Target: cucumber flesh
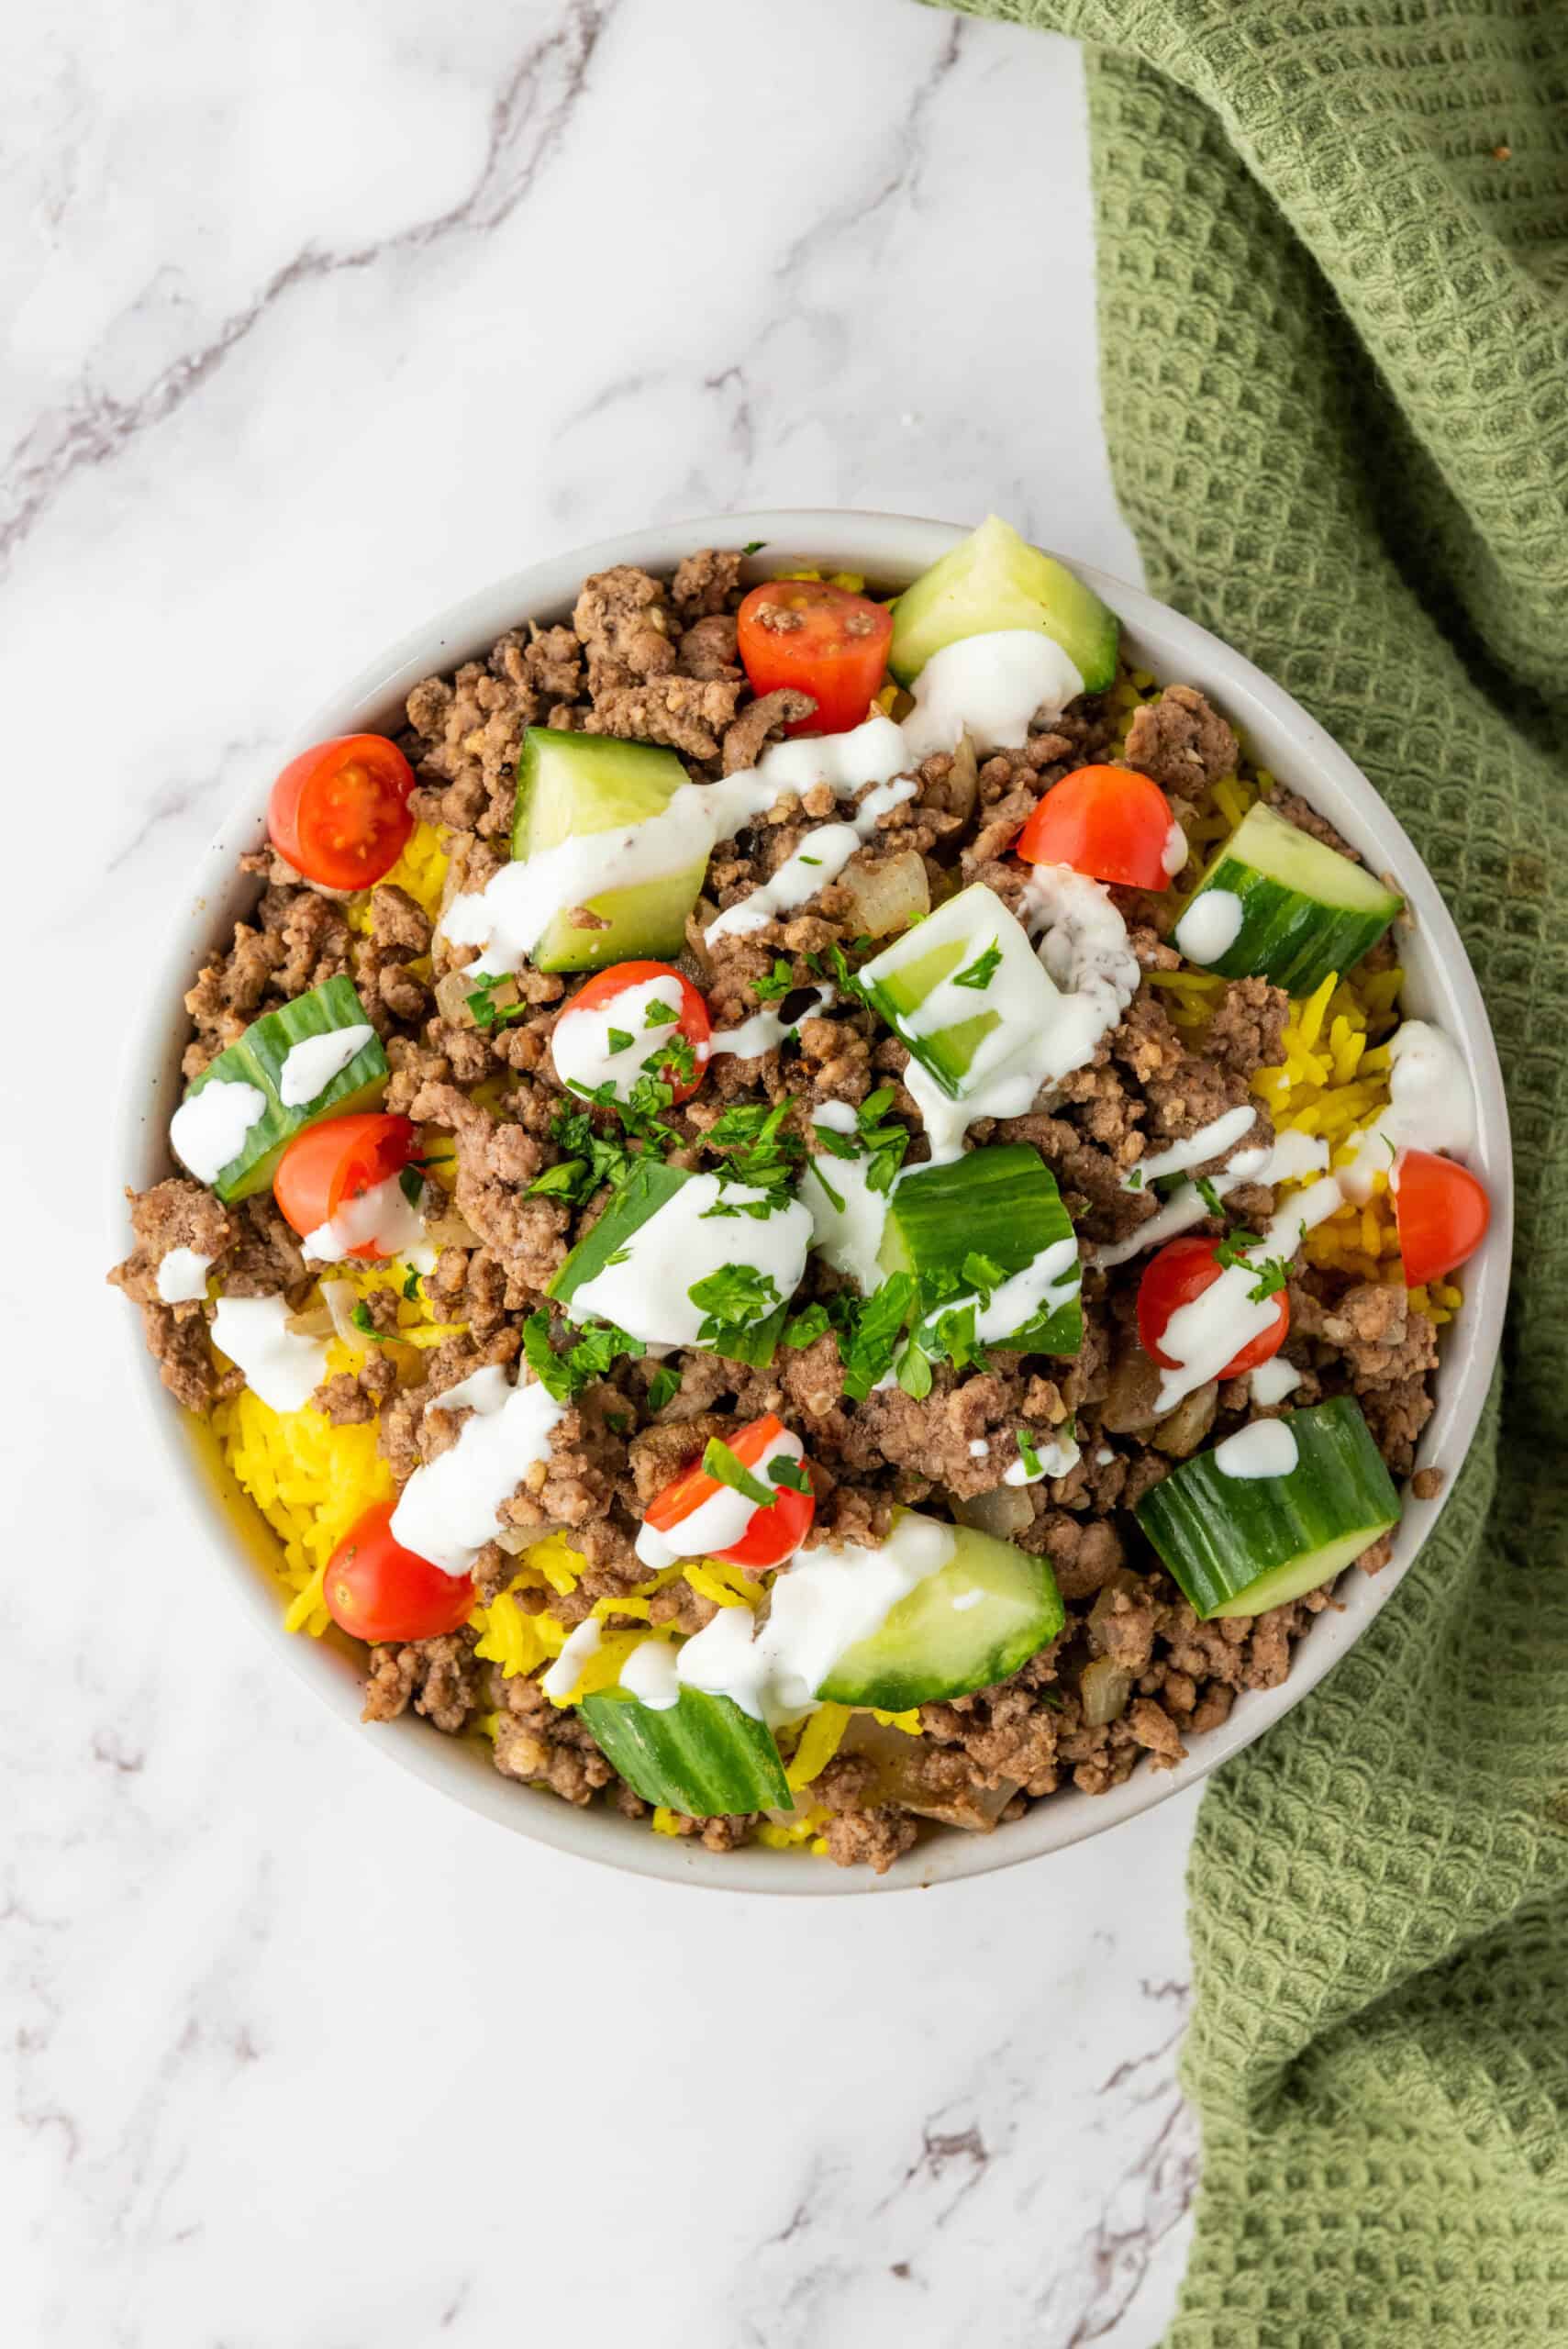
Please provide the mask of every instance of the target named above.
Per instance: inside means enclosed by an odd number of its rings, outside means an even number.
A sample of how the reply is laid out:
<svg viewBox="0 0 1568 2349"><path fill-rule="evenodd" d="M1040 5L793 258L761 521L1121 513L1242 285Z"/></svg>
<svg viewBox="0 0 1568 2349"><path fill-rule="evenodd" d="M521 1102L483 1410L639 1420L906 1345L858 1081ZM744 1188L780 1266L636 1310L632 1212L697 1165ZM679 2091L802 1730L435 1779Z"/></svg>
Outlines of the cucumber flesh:
<svg viewBox="0 0 1568 2349"><path fill-rule="evenodd" d="M1025 541L1010 526L993 516L907 588L896 600L889 664L899 683L910 685L931 656L949 642L999 630L1037 629L1059 643L1083 676L1086 692L1098 691L1114 680L1120 625L1107 607L1063 565Z"/></svg>
<svg viewBox="0 0 1568 2349"><path fill-rule="evenodd" d="M1007 1678L1061 1631L1065 1611L1048 1562L969 1527L954 1526L956 1551L949 1563L896 1602L877 1630L839 1657L817 1693L825 1700L895 1711L971 1692Z"/></svg>
<svg viewBox="0 0 1568 2349"><path fill-rule="evenodd" d="M571 839L636 826L662 812L673 795L690 779L675 752L668 748L535 727L527 730L519 757L512 847L513 858L520 862ZM564 907L545 930L531 958L538 969L550 972L593 970L628 959L665 959L683 949L685 921L700 893L707 863L706 851L701 860L641 884L608 890L586 901L586 908L608 926L598 930L573 927Z"/></svg>
<svg viewBox="0 0 1568 2349"><path fill-rule="evenodd" d="M373 1036L317 1097L304 1106L285 1107L280 1090L284 1063L293 1046L327 1033L368 1024L363 1006L350 980L340 975L253 1022L238 1041L222 1052L185 1091L184 1102L192 1101L210 1084L242 1083L262 1093L267 1107L247 1131L238 1154L220 1169L210 1186L220 1199L229 1204L268 1188L284 1149L298 1133L327 1119L377 1106L387 1083L388 1065L380 1041Z"/></svg>
<svg viewBox="0 0 1568 2349"><path fill-rule="evenodd" d="M628 1786L646 1801L696 1818L736 1815L768 1809L791 1809L795 1803L773 1732L726 1697L684 1687L674 1706L651 1708L626 1690L618 1687L584 1698L577 1709L604 1753Z"/></svg>
<svg viewBox="0 0 1568 2349"><path fill-rule="evenodd" d="M1218 1465L1215 1450L1183 1462L1139 1502L1134 1514L1199 1618L1255 1615L1319 1586L1399 1521L1399 1499L1356 1400L1343 1397L1283 1417L1296 1442L1296 1464L1286 1475L1258 1477L1229 1475Z"/></svg>
<svg viewBox="0 0 1568 2349"><path fill-rule="evenodd" d="M1061 998L1022 926L991 889L978 882L960 892L861 969L856 981L861 992L951 1098L961 1099L1055 1021ZM965 975L994 948L1001 957L983 987L963 984Z"/></svg>
<svg viewBox="0 0 1568 2349"><path fill-rule="evenodd" d="M1331 973L1346 973L1380 940L1405 901L1360 866L1258 802L1217 854L1173 935L1177 947L1205 968L1226 977L1262 976L1297 997L1311 995ZM1190 917L1211 891L1229 892L1239 903L1240 918L1229 944L1212 958L1202 947L1203 916L1183 938Z"/></svg>
<svg viewBox="0 0 1568 2349"><path fill-rule="evenodd" d="M1007 1277L1022 1274L1047 1250L1073 1239L1073 1226L1061 1199L1054 1176L1031 1144L1015 1143L981 1147L951 1162L916 1168L902 1175L892 1192L878 1264L886 1275L907 1270L923 1281L946 1275L962 1281L964 1260L974 1251L991 1259ZM1006 1335L989 1342L1061 1356L1076 1353L1082 1344L1082 1310L1077 1290L1063 1297L1060 1284L1052 1286L1062 1301L1033 1312Z"/></svg>

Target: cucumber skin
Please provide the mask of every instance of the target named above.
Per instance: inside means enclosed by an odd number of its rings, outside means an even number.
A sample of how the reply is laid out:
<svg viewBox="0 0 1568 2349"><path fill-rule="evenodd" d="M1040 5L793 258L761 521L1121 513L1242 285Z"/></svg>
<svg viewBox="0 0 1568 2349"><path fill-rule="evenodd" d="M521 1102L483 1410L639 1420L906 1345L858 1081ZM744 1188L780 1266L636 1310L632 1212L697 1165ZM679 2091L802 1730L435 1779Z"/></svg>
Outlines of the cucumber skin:
<svg viewBox="0 0 1568 2349"><path fill-rule="evenodd" d="M269 1187L284 1152L299 1132L329 1119L378 1106L387 1082L388 1069L380 1039L373 1037L331 1083L310 1111L284 1108L277 1091L282 1064L291 1045L336 1029L368 1023L361 998L350 979L341 974L254 1022L187 1087L183 1099L190 1100L210 1082L244 1082L263 1092L268 1110L250 1130L262 1136L261 1150L249 1149L221 1170L210 1187L224 1204L235 1204Z"/></svg>
<svg viewBox="0 0 1568 2349"><path fill-rule="evenodd" d="M954 1526L959 1547L952 1560L895 1605L878 1630L840 1656L817 1692L821 1699L894 1711L972 1693L1008 1678L1062 1631L1066 1615L1050 1563L967 1527ZM976 1584L985 1586L986 1569L1008 1587L986 1592L992 1603L954 1614L951 1602ZM944 1664L922 1657L945 1646L964 1660Z"/></svg>
<svg viewBox="0 0 1568 2349"><path fill-rule="evenodd" d="M1338 1568L1331 1553L1354 1536L1356 1547L1337 1562L1340 1566L1399 1521L1399 1497L1354 1397L1342 1397L1284 1416L1298 1443L1298 1464L1287 1477L1250 1480L1227 1477L1214 1466L1212 1451L1183 1462L1140 1500L1133 1513L1200 1620L1255 1613L1283 1598L1266 1593L1252 1605L1247 1601L1266 1580L1322 1557L1323 1571L1297 1589L1314 1588ZM1244 1562L1238 1556L1242 1540L1252 1543ZM1333 1506L1341 1494L1351 1506Z"/></svg>
<svg viewBox="0 0 1568 2349"><path fill-rule="evenodd" d="M1120 623L1096 596L1066 567L1032 546L994 515L942 557L897 597L888 665L900 683L909 686L931 655L951 641L998 629L1036 628L1060 644L1083 675L1086 693L1101 690L1115 679Z"/></svg>
<svg viewBox="0 0 1568 2349"><path fill-rule="evenodd" d="M685 1687L673 1707L653 1709L619 1688L584 1698L576 1709L617 1772L643 1800L696 1818L736 1815L768 1809L790 1809L795 1802L773 1732L727 1698Z"/></svg>
<svg viewBox="0 0 1568 2349"><path fill-rule="evenodd" d="M595 830L621 829L660 810L688 778L674 752L665 747L532 727L526 731L518 760L512 839L513 859L525 862L533 848L558 844L529 839L541 763L550 758L581 769L580 796L590 796L595 766L606 771L602 789L619 800L605 823L572 827L556 837L590 836ZM633 959L669 959L685 947L685 920L699 896L708 863L706 855L698 864L585 901L585 907L609 925L596 931L573 927L564 911L549 925L531 959L539 970L553 973L592 971Z"/></svg>
<svg viewBox="0 0 1568 2349"><path fill-rule="evenodd" d="M1229 891L1242 901L1242 924L1232 945L1215 962L1196 966L1226 978L1261 976L1297 998L1311 996L1330 974L1346 974L1385 935L1400 901L1387 913L1326 907L1224 853L1189 904L1212 887Z"/></svg>

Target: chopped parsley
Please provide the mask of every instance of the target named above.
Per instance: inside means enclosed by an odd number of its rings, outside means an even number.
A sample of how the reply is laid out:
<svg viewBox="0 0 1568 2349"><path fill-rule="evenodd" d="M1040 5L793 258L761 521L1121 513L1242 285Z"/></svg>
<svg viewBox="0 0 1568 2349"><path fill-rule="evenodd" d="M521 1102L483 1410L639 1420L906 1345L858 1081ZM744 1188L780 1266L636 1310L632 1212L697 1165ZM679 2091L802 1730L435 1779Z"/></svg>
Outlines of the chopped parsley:
<svg viewBox="0 0 1568 2349"><path fill-rule="evenodd" d="M399 1186L406 1200L411 1208L417 1209L423 1194L425 1178L411 1165L404 1165L398 1176Z"/></svg>
<svg viewBox="0 0 1568 2349"><path fill-rule="evenodd" d="M411 1269L406 1273L402 1290L402 1295L405 1301L418 1302L420 1297L420 1275L417 1269Z"/></svg>
<svg viewBox="0 0 1568 2349"><path fill-rule="evenodd" d="M635 1041L633 1034L629 1031L612 1026L606 1030L606 1041L611 1054L617 1054L631 1050Z"/></svg>
<svg viewBox="0 0 1568 2349"><path fill-rule="evenodd" d="M643 1343L612 1324L598 1324L580 1331L571 1351L558 1353L551 1345L550 1315L541 1308L529 1316L523 1328L523 1351L526 1363L555 1401L573 1402L584 1387L606 1374L615 1362L626 1356L639 1357L646 1352Z"/></svg>
<svg viewBox="0 0 1568 2349"><path fill-rule="evenodd" d="M813 867L820 867L823 859L799 852L797 860L800 863Z"/></svg>
<svg viewBox="0 0 1568 2349"><path fill-rule="evenodd" d="M775 1487L786 1487L803 1495L810 1495L812 1487L802 1463L790 1454L783 1453L767 1463L767 1473Z"/></svg>
<svg viewBox="0 0 1568 2349"><path fill-rule="evenodd" d="M646 1006L644 1025L650 1029L676 1023L681 1016L681 1008L660 997L652 997Z"/></svg>
<svg viewBox="0 0 1568 2349"><path fill-rule="evenodd" d="M793 1350L803 1350L826 1332L830 1325L828 1312L821 1303L814 1303L788 1319L782 1333L783 1344Z"/></svg>
<svg viewBox="0 0 1568 2349"><path fill-rule="evenodd" d="M643 1070L656 1076L662 1075L669 1083L690 1084L695 1079L696 1070L695 1050L690 1041L683 1033L668 1037L641 1064Z"/></svg>
<svg viewBox="0 0 1568 2349"><path fill-rule="evenodd" d="M1135 1167L1128 1177L1127 1187L1133 1191L1140 1190L1144 1184L1144 1174L1141 1167Z"/></svg>
<svg viewBox="0 0 1568 2349"><path fill-rule="evenodd" d="M729 1106L702 1138L709 1147L728 1156L727 1175L737 1181L761 1189L783 1190L792 1177L804 1149L798 1136L784 1126L793 1104L788 1098L776 1104L743 1103Z"/></svg>
<svg viewBox="0 0 1568 2349"><path fill-rule="evenodd" d="M1211 1216L1219 1217L1224 1213L1221 1198L1211 1178L1200 1177L1195 1180L1195 1186L1207 1211Z"/></svg>
<svg viewBox="0 0 1568 2349"><path fill-rule="evenodd" d="M680 1387L680 1375L667 1364L657 1369L649 1386L647 1400L649 1409L655 1413L663 1409L678 1392Z"/></svg>
<svg viewBox="0 0 1568 2349"><path fill-rule="evenodd" d="M791 992L795 985L792 964L784 959L775 959L770 974L753 982L753 991L761 1002L767 1002L780 999Z"/></svg>
<svg viewBox="0 0 1568 2349"><path fill-rule="evenodd" d="M589 1170L585 1162L578 1159L567 1159L548 1169L529 1186L528 1197L559 1197L573 1200L586 1196L585 1184Z"/></svg>
<svg viewBox="0 0 1568 2349"><path fill-rule="evenodd" d="M1281 1259L1264 1259L1261 1264L1248 1267L1258 1271L1258 1281L1248 1292L1249 1301L1263 1302L1284 1290L1288 1284L1288 1268Z"/></svg>
<svg viewBox="0 0 1568 2349"><path fill-rule="evenodd" d="M1036 1479L1043 1475L1042 1464L1029 1431L1021 1427L1016 1431L1019 1454L1027 1475L1031 1479Z"/></svg>
<svg viewBox="0 0 1568 2349"><path fill-rule="evenodd" d="M715 1345L722 1352L725 1340L769 1316L783 1301L772 1275L751 1265L730 1262L688 1287L687 1296L705 1316L696 1342Z"/></svg>
<svg viewBox="0 0 1568 2349"><path fill-rule="evenodd" d="M497 1003L495 998L496 990L510 986L516 991L516 982L510 974L489 974L479 979L474 992L465 996L466 1006L476 1028L484 1030L506 1024L525 1015L530 1008L527 1001L519 998L505 1003Z"/></svg>
<svg viewBox="0 0 1568 2349"><path fill-rule="evenodd" d="M952 985L978 991L987 989L1002 958L998 942L995 941L967 967L954 974Z"/></svg>
<svg viewBox="0 0 1568 2349"><path fill-rule="evenodd" d="M1245 1262L1247 1249L1261 1245L1261 1235L1248 1230L1239 1228L1228 1231L1216 1247L1215 1261L1221 1269L1229 1269Z"/></svg>
<svg viewBox="0 0 1568 2349"><path fill-rule="evenodd" d="M372 1319L369 1307L366 1302L361 1301L352 1309L349 1318L355 1330L378 1343L383 1341L382 1333L377 1330Z"/></svg>
<svg viewBox="0 0 1568 2349"><path fill-rule="evenodd" d="M848 992L857 991L855 974L850 968L841 947L835 941L822 952L809 952L806 957L807 964L823 980L835 984L840 990Z"/></svg>
<svg viewBox="0 0 1568 2349"><path fill-rule="evenodd" d="M836 1210L841 1214L846 1212L846 1199L833 1186L823 1173L817 1158L809 1160L806 1171L814 1176ZM844 1155L855 1155L854 1152L846 1152Z"/></svg>
<svg viewBox="0 0 1568 2349"><path fill-rule="evenodd" d="M730 1447L716 1436L708 1441L702 1457L703 1472L718 1483L738 1492L760 1508L773 1508L773 1489L751 1474Z"/></svg>
<svg viewBox="0 0 1568 2349"><path fill-rule="evenodd" d="M907 1272L892 1275L860 1308L845 1363L845 1394L854 1400L862 1400L891 1367L906 1318L917 1297L917 1282Z"/></svg>
<svg viewBox="0 0 1568 2349"><path fill-rule="evenodd" d="M760 540L747 542L740 551L743 556L751 556L763 550L767 542Z"/></svg>

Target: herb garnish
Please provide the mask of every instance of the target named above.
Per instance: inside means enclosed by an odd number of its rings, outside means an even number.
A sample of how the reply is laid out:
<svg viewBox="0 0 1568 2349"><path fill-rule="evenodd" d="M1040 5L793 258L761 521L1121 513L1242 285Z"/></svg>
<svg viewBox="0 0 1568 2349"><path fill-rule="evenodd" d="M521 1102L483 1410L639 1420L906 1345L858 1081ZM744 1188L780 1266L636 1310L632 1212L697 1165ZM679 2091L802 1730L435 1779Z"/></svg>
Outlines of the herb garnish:
<svg viewBox="0 0 1568 2349"><path fill-rule="evenodd" d="M675 1023L681 1017L681 1008L657 996L651 999L646 1007L644 1025L650 1029Z"/></svg>
<svg viewBox="0 0 1568 2349"><path fill-rule="evenodd" d="M702 1471L718 1483L738 1492L760 1508L773 1508L774 1498L773 1489L751 1473L730 1447L716 1436L708 1441L702 1457Z"/></svg>
<svg viewBox="0 0 1568 2349"><path fill-rule="evenodd" d="M405 1301L418 1302L420 1297L419 1281L420 1275L417 1270L412 1268L406 1273L401 1294Z"/></svg>
<svg viewBox="0 0 1568 2349"><path fill-rule="evenodd" d="M648 1408L655 1413L663 1409L678 1392L680 1387L680 1375L668 1365L663 1365L657 1370L650 1383L647 1397Z"/></svg>
<svg viewBox="0 0 1568 2349"><path fill-rule="evenodd" d="M1208 1213L1212 1216L1220 1217L1223 1213L1221 1197L1211 1178L1200 1177L1195 1179L1195 1186Z"/></svg>
<svg viewBox="0 0 1568 2349"><path fill-rule="evenodd" d="M1263 1302L1285 1289L1288 1285L1288 1268L1281 1259L1264 1259L1262 1264L1248 1267L1258 1271L1259 1277L1256 1283L1248 1292L1249 1301Z"/></svg>
<svg viewBox="0 0 1568 2349"><path fill-rule="evenodd" d="M474 992L465 997L466 1006L477 1030L487 1030L498 1025L504 1025L525 1015L531 1008L526 1000L520 999L508 1005L497 1004L494 999L495 991L506 985L516 984L512 974L486 974L479 979Z"/></svg>
<svg viewBox="0 0 1568 2349"><path fill-rule="evenodd" d="M550 1319L547 1311L539 1308L523 1325L523 1348L525 1362L556 1401L573 1401L585 1386L603 1376L617 1360L626 1356L639 1357L646 1352L643 1342L611 1324L597 1324L581 1330L572 1350L557 1353L550 1343Z"/></svg>
<svg viewBox="0 0 1568 2349"><path fill-rule="evenodd" d="M806 1170L818 1183L836 1211L841 1214L846 1212L846 1199L834 1186L823 1173L817 1159L814 1157L808 1163ZM842 1154L852 1155L857 1154L850 1151Z"/></svg>
<svg viewBox="0 0 1568 2349"><path fill-rule="evenodd" d="M1044 1473L1038 1451L1029 1430L1020 1427L1017 1431L1017 1440L1020 1457L1028 1477L1032 1480L1040 1478Z"/></svg>
<svg viewBox="0 0 1568 2349"><path fill-rule="evenodd" d="M804 1495L811 1494L812 1486L801 1463L793 1455L785 1453L774 1456L767 1464L768 1475L775 1487L784 1486Z"/></svg>
<svg viewBox="0 0 1568 2349"><path fill-rule="evenodd" d="M759 1103L738 1103L728 1108L702 1138L708 1146L728 1155L727 1173L732 1179L757 1188L781 1190L789 1182L804 1149L798 1136L784 1126L793 1103L788 1098L773 1106Z"/></svg>
<svg viewBox="0 0 1568 2349"><path fill-rule="evenodd" d="M611 1054L617 1054L630 1050L635 1042L634 1035L629 1031L612 1026L606 1030L606 1041Z"/></svg>
<svg viewBox="0 0 1568 2349"><path fill-rule="evenodd" d="M979 991L987 989L1002 958L998 941L994 941L971 964L952 976L952 985Z"/></svg>
<svg viewBox="0 0 1568 2349"><path fill-rule="evenodd" d="M1262 1244L1262 1235L1245 1229L1239 1228L1228 1231L1216 1246L1215 1261L1221 1269L1229 1269L1245 1262L1245 1251Z"/></svg>
<svg viewBox="0 0 1568 2349"><path fill-rule="evenodd" d="M356 1330L368 1337L374 1342L383 1342L383 1333L377 1330L373 1321L368 1304L362 1300L352 1308L350 1317L350 1321Z"/></svg>
<svg viewBox="0 0 1568 2349"><path fill-rule="evenodd" d="M845 1393L851 1400L862 1400L891 1366L906 1317L917 1297L917 1284L911 1273L894 1274L860 1308L845 1363Z"/></svg>
<svg viewBox="0 0 1568 2349"><path fill-rule="evenodd" d="M696 1342L714 1345L722 1353L725 1340L765 1318L783 1302L772 1275L744 1264L728 1263L688 1287L687 1296L705 1316Z"/></svg>
<svg viewBox="0 0 1568 2349"><path fill-rule="evenodd" d="M411 1165L405 1165L399 1173L398 1183L404 1197L411 1208L417 1209L424 1192L424 1177Z"/></svg>
<svg viewBox="0 0 1568 2349"><path fill-rule="evenodd" d="M790 963L783 959L775 959L770 974L752 982L753 991L762 1003L779 999L790 993L795 985L793 968Z"/></svg>
<svg viewBox="0 0 1568 2349"><path fill-rule="evenodd" d="M793 1350L803 1350L826 1332L830 1326L828 1309L820 1303L814 1303L790 1318L784 1325L782 1334L782 1343Z"/></svg>

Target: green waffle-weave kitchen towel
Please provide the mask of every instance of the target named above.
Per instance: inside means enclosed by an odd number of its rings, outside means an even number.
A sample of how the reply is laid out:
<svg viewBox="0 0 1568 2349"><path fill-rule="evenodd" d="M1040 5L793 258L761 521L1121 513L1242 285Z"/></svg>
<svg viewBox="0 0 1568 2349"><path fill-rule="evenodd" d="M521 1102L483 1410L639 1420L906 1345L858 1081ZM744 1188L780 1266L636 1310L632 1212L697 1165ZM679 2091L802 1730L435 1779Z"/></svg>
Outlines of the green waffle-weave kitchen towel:
<svg viewBox="0 0 1568 2349"><path fill-rule="evenodd" d="M1514 1300L1500 1389L1433 1540L1357 1649L1280 1727L1219 1774L1204 1801L1189 1880L1196 1997L1184 2073L1204 2138L1197 2225L1172 2349L1568 2342L1568 0L959 0L970 12L1081 35L1089 48L1104 397L1115 477L1155 589L1281 679L1349 750L1410 830L1454 911L1486 996L1508 1084L1520 1195Z"/></svg>

